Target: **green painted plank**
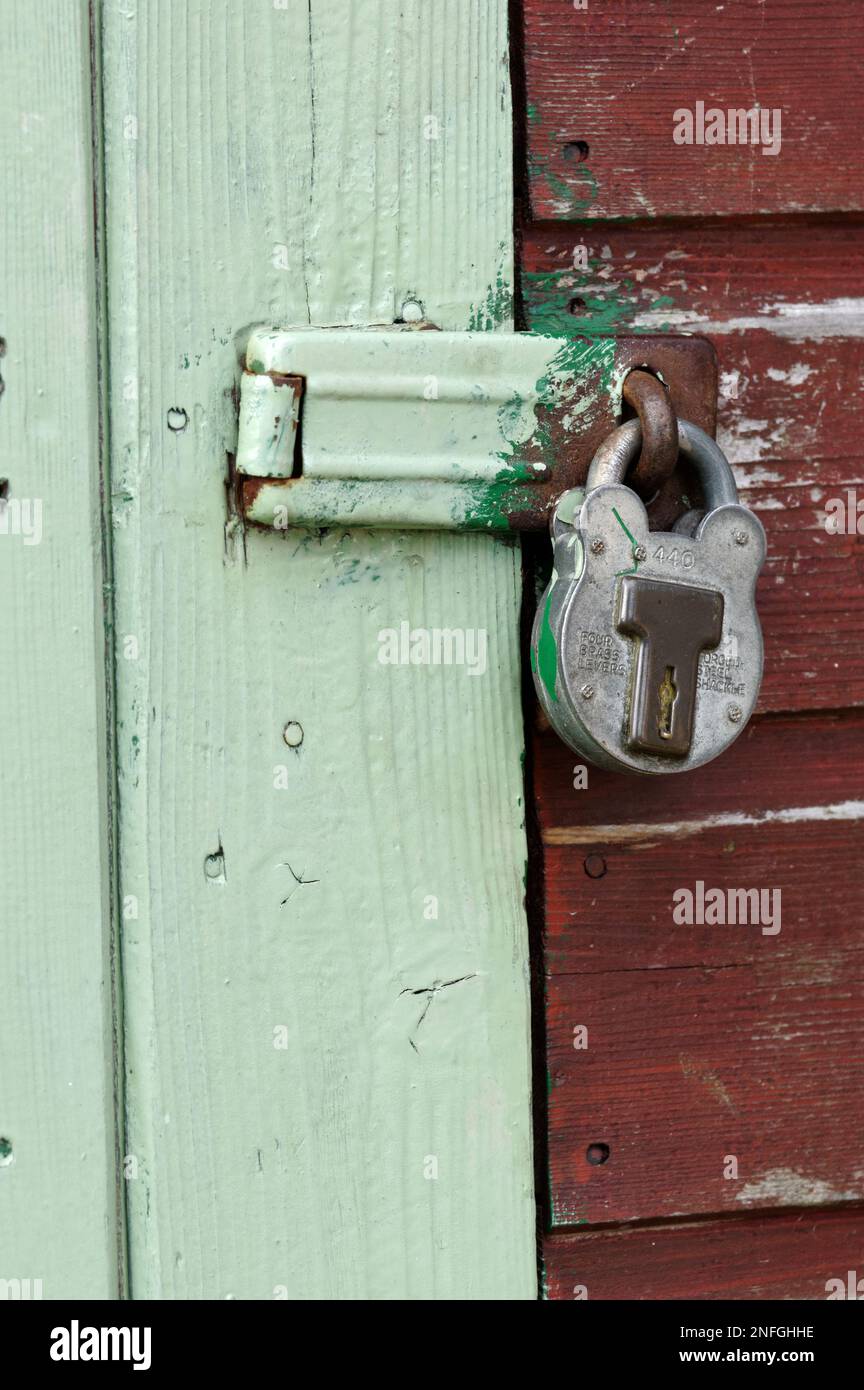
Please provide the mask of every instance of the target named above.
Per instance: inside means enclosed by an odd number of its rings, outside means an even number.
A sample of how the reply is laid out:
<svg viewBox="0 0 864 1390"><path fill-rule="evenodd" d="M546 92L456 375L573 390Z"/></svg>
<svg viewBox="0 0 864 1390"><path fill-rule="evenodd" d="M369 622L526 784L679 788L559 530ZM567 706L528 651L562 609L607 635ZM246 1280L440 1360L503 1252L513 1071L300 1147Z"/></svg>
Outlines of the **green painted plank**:
<svg viewBox="0 0 864 1390"><path fill-rule="evenodd" d="M227 0L106 0L104 27L122 890L133 913L123 923L129 1149L137 1176L128 1183L132 1296L272 1298L535 1298L530 1082L518 643L519 551L489 537L417 533L239 534L225 523L224 463L237 438L230 394L251 323L391 323L410 296L442 327L511 328L511 138L504 0L364 0L239 6ZM402 624L487 632L485 671L381 664L379 633ZM289 722L303 730L299 747L282 738Z"/></svg>
<svg viewBox="0 0 864 1390"><path fill-rule="evenodd" d="M111 908L99 445L97 283L94 255L88 4L81 0L36 0L28 5L3 3L0 110L0 331L8 346L0 367L7 387L0 401L0 476L8 480L8 505L0 514L0 712L3 734L0 836L3 858L2 927L0 937L0 1280L41 1280L42 1298L116 1297L120 1281L111 1018ZM3 1282L1 1296L20 1296L27 1289Z"/></svg>

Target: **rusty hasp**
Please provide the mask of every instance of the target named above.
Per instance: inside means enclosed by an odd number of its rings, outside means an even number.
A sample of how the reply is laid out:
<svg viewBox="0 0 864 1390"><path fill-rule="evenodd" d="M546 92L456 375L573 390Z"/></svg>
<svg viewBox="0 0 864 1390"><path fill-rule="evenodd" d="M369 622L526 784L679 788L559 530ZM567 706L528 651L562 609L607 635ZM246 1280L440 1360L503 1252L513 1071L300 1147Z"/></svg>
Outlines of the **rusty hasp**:
<svg viewBox="0 0 864 1390"><path fill-rule="evenodd" d="M247 523L284 529L292 527L362 526L514 531L545 529L561 493L584 484L591 457L631 406L642 421L644 444L633 482L647 501L652 526L663 527L699 499L685 468L679 477L676 416L687 418L712 435L716 424L717 363L708 340L686 336L559 337L528 334L425 332L399 325L380 329L259 329L251 336L242 380L235 482L239 509Z"/></svg>

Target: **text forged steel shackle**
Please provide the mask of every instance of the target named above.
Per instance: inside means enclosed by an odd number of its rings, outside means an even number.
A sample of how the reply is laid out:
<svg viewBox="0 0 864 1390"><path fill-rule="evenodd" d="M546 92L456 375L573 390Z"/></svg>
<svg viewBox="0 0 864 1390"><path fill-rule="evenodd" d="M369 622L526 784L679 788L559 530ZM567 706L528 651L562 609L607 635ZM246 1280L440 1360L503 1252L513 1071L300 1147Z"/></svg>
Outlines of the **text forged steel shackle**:
<svg viewBox="0 0 864 1390"><path fill-rule="evenodd" d="M688 420L678 420L680 448L696 469L706 503L706 513L687 512L670 532L650 532L645 504L623 480L641 445L640 421L632 419L616 429L601 445L590 465L585 490L573 489L560 496L552 517L553 570L534 619L531 650L535 687L551 726L573 750L597 765L619 771L662 773L691 770L721 753L743 729L757 701L764 651L753 591L767 551L764 530L758 518L740 502L729 462L715 441Z"/></svg>

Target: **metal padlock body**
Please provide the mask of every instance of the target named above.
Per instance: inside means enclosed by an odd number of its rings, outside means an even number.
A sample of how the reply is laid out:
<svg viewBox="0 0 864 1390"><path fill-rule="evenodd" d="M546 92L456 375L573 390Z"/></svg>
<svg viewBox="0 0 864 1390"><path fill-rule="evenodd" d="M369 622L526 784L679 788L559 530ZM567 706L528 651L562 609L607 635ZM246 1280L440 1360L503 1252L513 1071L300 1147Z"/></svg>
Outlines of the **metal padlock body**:
<svg viewBox="0 0 864 1390"><path fill-rule="evenodd" d="M692 513L678 521L673 532L650 532L645 507L636 493L619 481L641 445L638 421L630 421L609 437L592 462L585 491L573 490L560 497L552 522L553 572L538 607L532 637L532 666L537 694L553 728L572 749L594 764L616 771L667 773L691 770L717 756L740 734L753 710L761 683L763 647L753 591L766 554L765 532L757 517L739 502L729 463L712 439L687 421L679 421L681 449L697 467L708 510L694 528ZM634 593L629 577L657 582L637 587L667 601L666 616L713 603L720 616L716 646L697 652L693 682L692 738L685 754L672 756L646 751L633 741L634 684L642 639L622 630L622 611Z"/></svg>

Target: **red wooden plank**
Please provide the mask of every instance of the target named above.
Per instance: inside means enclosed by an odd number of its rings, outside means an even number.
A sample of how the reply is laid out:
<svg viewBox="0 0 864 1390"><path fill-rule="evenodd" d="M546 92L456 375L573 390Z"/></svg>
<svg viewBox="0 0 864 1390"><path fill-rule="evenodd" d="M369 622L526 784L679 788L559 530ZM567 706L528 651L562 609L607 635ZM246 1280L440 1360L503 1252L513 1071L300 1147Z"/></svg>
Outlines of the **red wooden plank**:
<svg viewBox="0 0 864 1390"><path fill-rule="evenodd" d="M864 1197L864 1117L860 1099L864 1085L864 943L859 926L864 881L860 822L840 819L704 829L700 833L590 847L594 858L586 868L584 848L568 845L547 851L547 1061L549 1072L549 1168L554 1220L560 1224L605 1222ZM708 888L780 889L780 912L769 925L679 925L672 919L677 889L695 889L698 880ZM608 1162L591 1164L588 1147L600 1143L610 1147ZM723 1178L727 1155L738 1157L738 1180ZM587 1048L573 1046L578 1027L587 1027Z"/></svg>
<svg viewBox="0 0 864 1390"><path fill-rule="evenodd" d="M860 209L864 190L859 136L864 7L854 0L727 0L722 6L699 0L623 0L576 9L571 0L524 0L524 22L530 192L534 217L559 219ZM780 110L779 154L764 154L764 144L679 144L672 139L678 110L696 111L698 102L724 110L761 108L770 122L766 134L775 135Z"/></svg>
<svg viewBox="0 0 864 1390"><path fill-rule="evenodd" d="M812 1291L813 1245L793 1245L810 1218L760 1220L774 1242L763 1259L760 1234L749 1235L749 1269L729 1242L747 1209L864 1200L861 1108L864 948L858 923L864 878L860 849L864 684L864 553L857 532L829 535L825 511L852 488L863 503L864 243L857 217L864 189L857 132L864 9L856 0L728 0L724 6L642 0L577 10L569 0L524 0L532 215L554 221L525 228L522 280L529 327L561 334L697 330L712 338L722 367L719 438L736 468L742 495L767 525L770 558L758 592L767 649L762 711L847 710L845 716L758 719L722 760L687 778L626 780L590 768L588 792L572 790L573 756L549 733L536 740L536 785L544 849L548 970L549 1162L553 1219L561 1225L725 1212L737 1217L708 1226L709 1267L681 1226L650 1240L671 1254L656 1270L640 1232L597 1234L590 1297L676 1297L696 1278L700 1297L824 1297L824 1280ZM680 146L672 140L673 111L697 104L782 109L782 150L775 158L752 146ZM678 926L672 921L673 893L698 881L710 887L780 889L783 931L765 936L757 926ZM582 1236L548 1241L552 1297L573 1296L572 1252L590 1250ZM588 1027L588 1049L574 1048L574 1028ZM852 213L830 226L817 211ZM635 1267L643 1290L621 1289ZM723 1176L734 1154L739 1175Z"/></svg>
<svg viewBox="0 0 864 1390"><path fill-rule="evenodd" d="M634 969L556 977L550 982L548 1009L549 1123L549 1173L553 1224L604 1223L754 1208L864 1200L860 1095L864 1084L863 953L831 949L827 959L773 957L771 939L764 938L765 962L713 968ZM588 1050L578 1052L572 1044L576 1027L587 1028ZM592 1164L592 1146L608 1146L608 1160Z"/></svg>
<svg viewBox="0 0 864 1390"><path fill-rule="evenodd" d="M522 280L528 323L536 332L571 333L694 331L712 338L722 368L718 438L735 464L778 459L804 461L860 457L864 407L860 384L864 374L864 235L860 226L829 226L815 218L793 223L764 223L562 228L532 227L524 235Z"/></svg>
<svg viewBox="0 0 864 1390"><path fill-rule="evenodd" d="M624 822L648 827L742 813L757 820L795 807L824 808L861 797L864 786L864 713L854 710L844 714L790 715L754 719L723 757L684 776L628 777L590 767L587 789L574 790L572 773L577 760L550 729L534 736L534 792L541 831L552 842L565 833L589 850L596 839L602 843L609 833L602 828Z"/></svg>
<svg viewBox="0 0 864 1390"><path fill-rule="evenodd" d="M821 809L838 819L748 824L727 823L700 829L698 819L670 828L626 823L598 833L590 843L545 846L546 903L546 964L550 974L606 970L719 967L793 958L803 967L829 959L836 950L864 948L860 917L864 891L864 806L858 801ZM713 887L775 886L782 889L782 930L771 939L750 926L679 927L672 922L673 892L700 879ZM806 814L806 808L795 808L792 815ZM738 814L747 822L749 807Z"/></svg>
<svg viewBox="0 0 864 1390"><path fill-rule="evenodd" d="M860 906L864 896L864 858L860 851L864 830L864 718L856 713L843 717L757 719L720 759L686 776L630 778L589 767L587 790L572 789L575 758L550 731L535 740L535 792L544 857L547 970L553 973L668 966L722 965L765 958L764 940L746 929L678 928L671 923L672 889L701 877L732 886L775 883L783 889L785 927L772 941L771 957L808 952L814 960L838 946L854 947L860 940Z"/></svg>
<svg viewBox="0 0 864 1390"><path fill-rule="evenodd" d="M757 708L764 711L841 708L864 704L864 535L830 532L825 525L834 502L847 502L850 495L864 503L864 461L825 459L815 464L765 464L735 468L741 499L760 516L768 537L768 557L757 586L757 601L765 647L765 674Z"/></svg>
<svg viewBox="0 0 864 1390"><path fill-rule="evenodd" d="M822 1300L838 1290L828 1281L839 1279L849 1286L849 1270L864 1278L864 1214L858 1209L693 1223L578 1234L555 1233L544 1241L545 1296L553 1301L586 1297L590 1300Z"/></svg>

